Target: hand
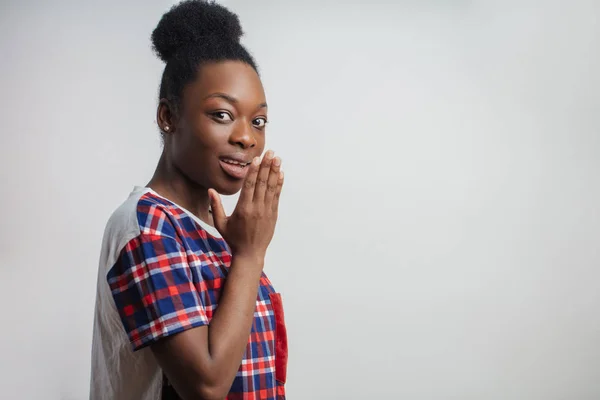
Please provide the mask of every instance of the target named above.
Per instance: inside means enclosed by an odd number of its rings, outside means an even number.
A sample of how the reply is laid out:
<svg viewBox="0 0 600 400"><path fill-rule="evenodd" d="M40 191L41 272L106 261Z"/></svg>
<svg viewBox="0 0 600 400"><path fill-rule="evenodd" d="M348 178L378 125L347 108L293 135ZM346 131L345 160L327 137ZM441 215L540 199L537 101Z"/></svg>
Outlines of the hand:
<svg viewBox="0 0 600 400"><path fill-rule="evenodd" d="M234 257L243 257L264 258L268 246L273 236L278 214L279 199L283 183L283 173L281 169L281 159L277 157L273 158L274 152L268 151L261 162L257 156L251 163L241 191L239 200L234 211L231 216L227 217L218 194L213 188L209 190L214 222L216 227L230 247Z"/></svg>

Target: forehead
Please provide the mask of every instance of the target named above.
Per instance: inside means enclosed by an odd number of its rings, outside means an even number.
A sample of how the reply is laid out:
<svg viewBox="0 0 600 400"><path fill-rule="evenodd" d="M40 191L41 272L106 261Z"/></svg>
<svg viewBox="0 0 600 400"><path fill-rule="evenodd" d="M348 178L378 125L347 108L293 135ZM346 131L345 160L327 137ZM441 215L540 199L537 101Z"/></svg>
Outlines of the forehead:
<svg viewBox="0 0 600 400"><path fill-rule="evenodd" d="M252 67L245 63L237 61L225 61L221 62L212 62L204 64L200 66L196 80L187 86L185 96L191 100L200 101L212 94L217 93L223 93L235 98L241 103L245 103L250 106L254 106L265 102L265 95L261 80L256 72Z"/></svg>

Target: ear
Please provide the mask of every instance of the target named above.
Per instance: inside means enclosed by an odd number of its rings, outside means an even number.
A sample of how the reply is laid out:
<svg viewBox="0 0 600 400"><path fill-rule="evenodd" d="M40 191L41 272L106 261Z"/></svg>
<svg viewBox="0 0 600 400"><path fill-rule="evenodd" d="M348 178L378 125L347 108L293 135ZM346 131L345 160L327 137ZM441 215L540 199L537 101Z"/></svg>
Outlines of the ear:
<svg viewBox="0 0 600 400"><path fill-rule="evenodd" d="M177 123L176 122L176 116L173 108L168 100L164 98L160 100L157 110L157 123L160 130L164 133L169 134L175 132Z"/></svg>

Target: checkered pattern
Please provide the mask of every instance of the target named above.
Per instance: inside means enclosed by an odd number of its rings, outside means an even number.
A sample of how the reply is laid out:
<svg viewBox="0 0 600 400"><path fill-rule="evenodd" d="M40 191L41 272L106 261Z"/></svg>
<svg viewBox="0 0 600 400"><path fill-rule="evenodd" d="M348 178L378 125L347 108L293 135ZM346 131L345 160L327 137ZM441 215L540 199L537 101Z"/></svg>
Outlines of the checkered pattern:
<svg viewBox="0 0 600 400"><path fill-rule="evenodd" d="M152 193L145 193L138 203L137 214L141 234L128 242L117 261L107 275L108 283L123 325L134 352L164 337L192 328L209 324L218 305L219 298L231 261L231 255L225 240L213 236L205 230L186 212L167 200ZM264 272L257 299L252 330L244 357L227 399L232 400L285 400L285 368L276 357L287 360L287 348L280 352L281 343L286 343L285 333L278 323L283 316L280 307L274 307L273 296L278 296Z"/></svg>

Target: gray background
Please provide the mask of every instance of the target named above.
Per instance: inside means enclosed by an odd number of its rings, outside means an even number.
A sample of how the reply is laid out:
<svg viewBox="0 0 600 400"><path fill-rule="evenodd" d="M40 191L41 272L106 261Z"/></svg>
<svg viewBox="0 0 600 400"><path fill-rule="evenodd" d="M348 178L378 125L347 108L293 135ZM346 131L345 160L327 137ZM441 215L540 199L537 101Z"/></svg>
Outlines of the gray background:
<svg viewBox="0 0 600 400"><path fill-rule="evenodd" d="M600 398L600 177L600 3L596 1L412 1L392 2L226 1L239 14L247 34L243 40L259 61L270 106L269 146L282 155L287 179L278 229L268 257L267 271L284 297L290 340L289 399L591 400ZM154 121L157 89L162 66L150 50L149 34L171 1L2 1L0 13L0 178L2 183L0 241L1 358L0 390L4 399L82 399L87 398L93 305L101 234L108 216L134 186L149 181L161 149ZM230 211L236 198L226 201Z"/></svg>

